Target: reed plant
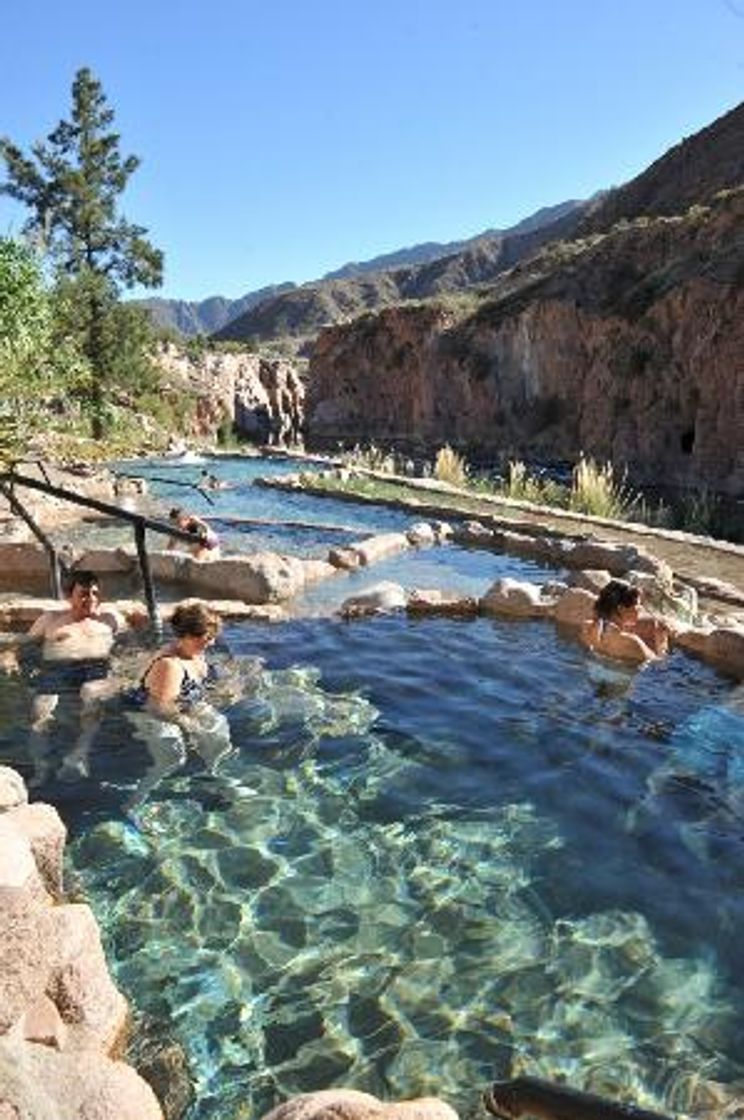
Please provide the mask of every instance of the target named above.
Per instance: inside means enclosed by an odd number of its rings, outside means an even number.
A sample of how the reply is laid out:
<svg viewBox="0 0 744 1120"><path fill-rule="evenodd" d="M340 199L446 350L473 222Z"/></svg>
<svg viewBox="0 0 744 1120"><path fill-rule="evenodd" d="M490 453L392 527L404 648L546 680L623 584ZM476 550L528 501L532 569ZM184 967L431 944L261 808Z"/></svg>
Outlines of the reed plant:
<svg viewBox="0 0 744 1120"><path fill-rule="evenodd" d="M616 478L612 462L600 464L582 455L573 470L569 506L574 511L594 516L615 519L629 519L638 504L638 496L628 489L625 482Z"/></svg>
<svg viewBox="0 0 744 1120"><path fill-rule="evenodd" d="M437 480L449 483L453 485L463 487L468 484L468 466L466 460L446 443L437 453L434 464L433 475Z"/></svg>
<svg viewBox="0 0 744 1120"><path fill-rule="evenodd" d="M349 451L343 453L342 458L348 467L390 474L397 473L398 462L394 453L387 451L373 443L365 446L357 444Z"/></svg>

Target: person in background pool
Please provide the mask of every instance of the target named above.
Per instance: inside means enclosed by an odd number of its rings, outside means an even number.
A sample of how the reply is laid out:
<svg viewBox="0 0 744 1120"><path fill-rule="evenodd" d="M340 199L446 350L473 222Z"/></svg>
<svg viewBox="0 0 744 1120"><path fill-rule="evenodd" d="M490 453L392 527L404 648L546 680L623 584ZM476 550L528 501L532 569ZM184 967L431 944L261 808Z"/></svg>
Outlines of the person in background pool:
<svg viewBox="0 0 744 1120"><path fill-rule="evenodd" d="M598 595L594 609L594 618L583 624L580 640L592 651L609 657L637 664L642 664L662 656L668 651L670 628L664 623L650 616L640 616L640 590L622 580L611 579Z"/></svg>
<svg viewBox="0 0 744 1120"><path fill-rule="evenodd" d="M169 520L180 529L194 535L194 543L190 548L193 558L201 560L211 560L218 559L220 555L219 537L204 520L178 507L174 507L169 514ZM167 546L168 550L177 550L185 547L184 542L172 537Z"/></svg>
<svg viewBox="0 0 744 1120"><path fill-rule="evenodd" d="M198 484L200 489L213 491L230 489L232 485L228 482L220 479L215 475L207 470L203 469L200 476L200 480Z"/></svg>

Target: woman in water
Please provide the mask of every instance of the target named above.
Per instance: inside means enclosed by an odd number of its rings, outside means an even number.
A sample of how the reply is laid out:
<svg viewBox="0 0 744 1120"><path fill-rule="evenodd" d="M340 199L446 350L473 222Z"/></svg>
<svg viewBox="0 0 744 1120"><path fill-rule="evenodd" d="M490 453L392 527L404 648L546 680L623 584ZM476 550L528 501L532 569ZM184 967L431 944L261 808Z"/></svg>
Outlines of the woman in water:
<svg viewBox="0 0 744 1120"><path fill-rule="evenodd" d="M206 650L214 641L220 629L219 618L200 602L179 604L170 620L176 639L151 661L141 679L140 685L131 696L133 704L165 719L179 721L179 716L203 699L208 670L205 655Z"/></svg>
<svg viewBox="0 0 744 1120"><path fill-rule="evenodd" d="M668 649L670 630L666 624L650 616L640 617L640 589L621 580L611 579L598 595L594 608L594 618L583 624L581 635L582 642L594 652L613 658L637 664L642 664L664 655Z"/></svg>
<svg viewBox="0 0 744 1120"><path fill-rule="evenodd" d="M129 808L141 803L156 784L186 760L187 744L192 746L211 770L232 748L227 718L210 704L206 697L206 686L210 671L204 654L220 632L219 618L201 602L187 602L176 607L171 620L175 639L151 660L137 686L125 695L126 714L137 735L145 741L152 759L152 764L140 781Z"/></svg>
<svg viewBox="0 0 744 1120"><path fill-rule="evenodd" d="M188 513L180 507L174 507L169 514L169 520L182 531L192 534L195 539L191 551L193 558L201 560L209 560L218 559L220 555L219 539L217 535L203 519ZM169 550L184 548L184 543L176 538L171 538L167 546Z"/></svg>

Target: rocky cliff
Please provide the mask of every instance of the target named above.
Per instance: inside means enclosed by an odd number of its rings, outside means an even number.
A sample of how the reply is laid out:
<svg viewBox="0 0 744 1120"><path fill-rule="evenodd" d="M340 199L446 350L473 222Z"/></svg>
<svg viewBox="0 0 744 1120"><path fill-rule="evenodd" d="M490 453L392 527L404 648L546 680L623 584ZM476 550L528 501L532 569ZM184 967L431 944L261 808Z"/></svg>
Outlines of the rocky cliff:
<svg viewBox="0 0 744 1120"><path fill-rule="evenodd" d="M186 391L196 399L196 408L192 429L193 435L213 437L217 429L226 423L232 425L239 434L264 442L294 443L303 423L305 386L297 367L283 360L251 354L226 354L207 352L197 358L190 357L175 345L165 345L159 357L159 363L164 375L164 393Z"/></svg>
<svg viewBox="0 0 744 1120"><path fill-rule="evenodd" d="M307 404L307 435L316 445L339 440L415 443L431 449L450 441L472 454L514 454L574 459L580 451L628 465L634 479L705 484L734 492L744 486L744 190L729 191L679 217L642 217L577 241L556 243L511 270L467 307L400 306L321 332L311 360Z"/></svg>

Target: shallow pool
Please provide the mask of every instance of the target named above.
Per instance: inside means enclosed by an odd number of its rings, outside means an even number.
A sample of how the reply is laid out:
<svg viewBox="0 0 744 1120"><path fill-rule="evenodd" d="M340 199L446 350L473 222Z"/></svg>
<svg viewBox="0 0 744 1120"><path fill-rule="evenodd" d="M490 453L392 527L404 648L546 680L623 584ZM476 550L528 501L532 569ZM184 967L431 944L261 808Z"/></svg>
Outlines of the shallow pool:
<svg viewBox="0 0 744 1120"><path fill-rule="evenodd" d="M325 556L330 547L348 543L373 533L406 528L416 519L406 512L267 488L258 485L259 479L314 469L313 462L224 456L204 461L206 465L182 465L164 460L137 461L117 465L120 472L148 479L148 495L129 499L131 507L152 516L165 517L170 507L180 506L208 521L219 535L223 550L229 553L242 552L274 551L305 556ZM119 522L98 520L72 532L65 530L65 539L77 543L85 541L106 547L132 542L131 527ZM198 486L203 469L215 475L228 489L203 492ZM163 547L163 541L150 532L147 539L152 548Z"/></svg>
<svg viewBox="0 0 744 1120"><path fill-rule="evenodd" d="M230 626L218 658L246 667L246 695L229 709L235 752L210 774L195 756L137 804L144 753L109 725L98 735L90 779L38 791L59 806L73 832L72 862L104 928L109 956L119 983L137 1006L176 1033L188 1050L199 1093L190 1120L228 1120L257 1115L288 1094L339 1084L394 1098L434 1092L469 1114L488 1080L524 1071L678 1113L699 1114L712 1091L741 1078L744 1047L744 842L742 836L741 697L726 681L680 654L637 674L599 664L544 623L459 622L392 617L354 623L302 619L273 627ZM2 761L29 770L18 726L24 701L19 685L0 683Z"/></svg>

